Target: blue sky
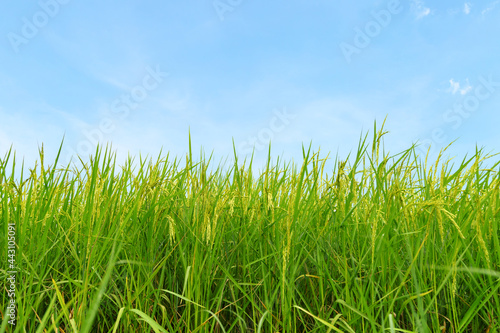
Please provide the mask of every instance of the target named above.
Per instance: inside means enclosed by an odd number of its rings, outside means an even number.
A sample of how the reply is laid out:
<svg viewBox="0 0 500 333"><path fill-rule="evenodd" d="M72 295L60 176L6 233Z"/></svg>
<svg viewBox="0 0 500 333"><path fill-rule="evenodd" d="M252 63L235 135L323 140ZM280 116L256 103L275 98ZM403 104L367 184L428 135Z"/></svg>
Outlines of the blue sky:
<svg viewBox="0 0 500 333"><path fill-rule="evenodd" d="M240 157L248 156L254 146L256 163L263 163L267 155L267 144L272 141L273 155L300 161L302 143L343 158L356 147L361 133L372 129L374 120L381 124L387 114L385 146L392 153L397 153L416 142L431 143L434 156L451 141L459 139L450 149L450 154L461 156L474 151L476 145L490 151L499 151L500 61L500 1L355 1L292 0L266 2L250 0L120 1L42 0L38 2L2 2L0 25L0 126L0 157L11 147L31 166L37 158L38 147L43 143L49 159L54 156L64 135L63 162L76 153L86 157L98 142L111 142L119 158L140 153L156 156L161 150L181 157L187 152L189 129L195 151L214 152L216 158L232 156L233 138Z"/></svg>

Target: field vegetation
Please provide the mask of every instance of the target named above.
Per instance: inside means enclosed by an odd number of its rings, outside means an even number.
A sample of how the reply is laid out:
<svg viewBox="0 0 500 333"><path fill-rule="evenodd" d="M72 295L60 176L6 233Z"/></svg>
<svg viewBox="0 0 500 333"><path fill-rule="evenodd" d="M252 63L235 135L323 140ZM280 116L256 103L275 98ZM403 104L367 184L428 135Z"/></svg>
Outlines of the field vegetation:
<svg viewBox="0 0 500 333"><path fill-rule="evenodd" d="M41 148L38 166L15 175L16 157L11 150L0 161L0 245L3 263L0 267L0 278L5 282L9 271L6 257L8 224L15 223L17 276L16 287L17 316L15 326L9 324L5 309L9 298L5 286L0 293L1 332L308 332L500 332L500 162L478 150L460 161L446 160L440 155L434 162L417 155L415 146L392 156L383 150L383 126L370 135L362 136L357 150L344 159L336 158L334 170L325 170L327 158L304 147L302 164L270 159L261 172L255 174L251 159L225 166L214 166L211 158L194 159L191 149L184 159L165 156L128 161L117 166L116 155L108 148L99 148L87 161L83 157L64 168L58 167L58 159L47 165Z"/></svg>

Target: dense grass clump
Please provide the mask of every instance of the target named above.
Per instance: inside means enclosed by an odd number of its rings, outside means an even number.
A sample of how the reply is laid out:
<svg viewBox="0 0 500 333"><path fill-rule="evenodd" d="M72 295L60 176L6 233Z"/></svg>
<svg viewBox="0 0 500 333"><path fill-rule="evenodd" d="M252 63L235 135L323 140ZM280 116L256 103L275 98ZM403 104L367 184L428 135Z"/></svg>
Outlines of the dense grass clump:
<svg viewBox="0 0 500 333"><path fill-rule="evenodd" d="M372 144L364 136L351 160L336 160L336 168L328 175L325 169L326 159L306 149L302 166L270 160L261 174L254 174L251 163L239 161L228 167L213 167L206 158L195 163L190 151L185 160L159 156L156 160L140 160L134 170L132 159L120 167L108 149L98 149L94 157L63 169L47 166L41 149L39 165L20 177L14 175L15 158L11 151L0 162L0 242L2 258L6 258L8 223L14 223L16 228L17 302L16 326L8 324L5 308L9 299L6 287L0 292L2 325L0 331L31 332L440 332L500 332L500 190L499 161L486 169L483 161L493 158L478 151L457 165L438 159L431 164L417 156L414 147L392 157L379 149L384 131L375 131ZM2 281L6 281L8 268L2 263L0 273Z"/></svg>

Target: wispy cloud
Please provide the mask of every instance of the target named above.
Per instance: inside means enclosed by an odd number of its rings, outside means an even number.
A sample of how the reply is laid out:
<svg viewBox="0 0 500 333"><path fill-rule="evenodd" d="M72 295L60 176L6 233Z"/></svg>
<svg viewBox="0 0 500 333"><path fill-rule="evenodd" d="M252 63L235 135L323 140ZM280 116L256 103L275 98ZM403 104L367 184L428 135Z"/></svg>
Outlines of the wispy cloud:
<svg viewBox="0 0 500 333"><path fill-rule="evenodd" d="M414 13L415 13L416 17L417 20L429 15L431 13L431 9L428 7L426 7L422 0L412 0L411 8Z"/></svg>
<svg viewBox="0 0 500 333"><path fill-rule="evenodd" d="M449 80L450 86L448 92L452 93L453 94L460 93L460 95L464 95L468 93L468 92L472 90L472 86L470 84L468 79L466 79L466 81L465 85L461 85L460 82L456 81L453 80L455 79L451 79Z"/></svg>
<svg viewBox="0 0 500 333"><path fill-rule="evenodd" d="M467 2L465 3L464 4L463 11L467 16L470 13L471 9L471 3Z"/></svg>
<svg viewBox="0 0 500 333"><path fill-rule="evenodd" d="M492 10L493 10L500 1L500 0L496 0L498 1L495 1L489 4L486 8L482 10L481 14L483 15Z"/></svg>

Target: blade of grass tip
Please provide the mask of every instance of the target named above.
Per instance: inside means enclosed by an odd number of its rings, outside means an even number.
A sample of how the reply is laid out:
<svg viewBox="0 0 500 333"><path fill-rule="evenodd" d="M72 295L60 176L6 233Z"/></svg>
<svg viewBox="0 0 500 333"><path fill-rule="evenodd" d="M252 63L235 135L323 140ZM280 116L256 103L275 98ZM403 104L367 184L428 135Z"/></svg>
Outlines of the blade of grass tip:
<svg viewBox="0 0 500 333"><path fill-rule="evenodd" d="M188 168L191 169L192 169L192 146L191 137L190 128L189 130L189 163Z"/></svg>
<svg viewBox="0 0 500 333"><path fill-rule="evenodd" d="M219 326L224 333L226 333L226 331L223 326L221 322L217 316L212 311L208 310L204 309L206 310L202 310L209 313L219 324Z"/></svg>
<svg viewBox="0 0 500 333"><path fill-rule="evenodd" d="M192 301L188 298L171 291L164 289L160 289L165 292L173 295L187 302L202 308L205 309L205 307L193 301Z"/></svg>
<svg viewBox="0 0 500 333"><path fill-rule="evenodd" d="M234 162L234 177L241 193L242 189L242 183L239 176L238 167L238 161L236 149L234 141L234 138L233 140L233 144Z"/></svg>
<svg viewBox="0 0 500 333"><path fill-rule="evenodd" d="M346 303L344 300L339 299L335 301L345 306L360 316L369 321L371 320L364 314L360 312L360 311ZM382 326L380 324L376 323L378 326Z"/></svg>
<svg viewBox="0 0 500 333"><path fill-rule="evenodd" d="M182 295L186 294L185 293L188 280L190 274L191 266L188 266L187 268L185 277L183 286L183 290Z"/></svg>
<svg viewBox="0 0 500 333"><path fill-rule="evenodd" d="M303 184L305 175L307 170L307 166L309 158L311 148L310 144L307 154L305 153L304 146L302 147L303 151L303 156L304 160L300 173L299 180L296 191L297 190L293 206L294 213L292 222L295 227L296 220L298 215L298 207L300 202L302 189Z"/></svg>
<svg viewBox="0 0 500 333"><path fill-rule="evenodd" d="M97 314L98 309L106 288L108 284L115 265L118 254L121 249L121 243L116 249L116 240L115 240L106 272L101 282L100 286L98 290L95 294L90 306L90 310L85 319L80 333L88 333L92 329L92 325L94 321Z"/></svg>
<svg viewBox="0 0 500 333"><path fill-rule="evenodd" d="M389 328L391 333L395 333L395 327L393 317L394 316L390 313L388 317L389 317Z"/></svg>
<svg viewBox="0 0 500 333"><path fill-rule="evenodd" d="M356 333L352 328L347 322L347 321L340 317L340 320L339 325L344 325L343 328L344 326L346 330L351 333ZM412 332L411 332L409 333L414 333Z"/></svg>
<svg viewBox="0 0 500 333"><path fill-rule="evenodd" d="M149 316L143 312L139 310L135 309L130 309L129 311L134 313L140 316L142 320L143 320L150 325L153 330L157 333L161 332L168 333L170 333L167 331L153 319Z"/></svg>
<svg viewBox="0 0 500 333"><path fill-rule="evenodd" d="M120 308L117 318L117 319L114 326L112 333L116 333L121 317L122 317L125 310L125 307L121 307L123 308Z"/></svg>
<svg viewBox="0 0 500 333"><path fill-rule="evenodd" d="M331 323L330 323L325 320L320 318L306 310L296 305L294 305L294 307L304 312L323 324L331 329L332 329L337 332L343 333L343 331L334 326L333 326L342 315L341 314L337 314L331 321Z"/></svg>
<svg viewBox="0 0 500 333"><path fill-rule="evenodd" d="M267 314L269 314L269 311L266 311L262 316L260 320L259 321L258 326L257 333L261 333L262 327L264 323L264 320Z"/></svg>

